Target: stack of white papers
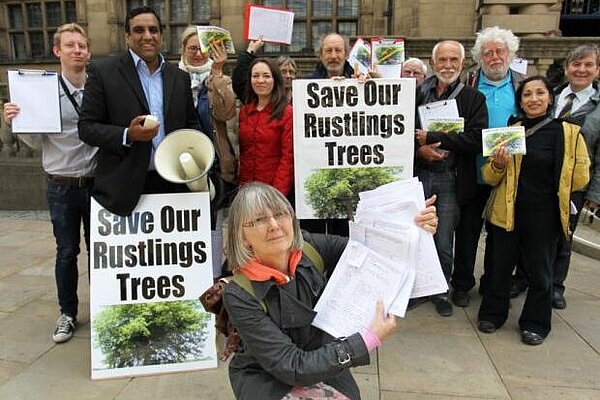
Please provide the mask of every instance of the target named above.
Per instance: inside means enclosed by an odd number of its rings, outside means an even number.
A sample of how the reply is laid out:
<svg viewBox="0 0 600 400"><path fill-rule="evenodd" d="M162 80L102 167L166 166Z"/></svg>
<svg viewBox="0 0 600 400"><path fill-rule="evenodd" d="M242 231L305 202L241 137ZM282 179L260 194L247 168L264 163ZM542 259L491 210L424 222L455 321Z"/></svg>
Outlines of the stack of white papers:
<svg viewBox="0 0 600 400"><path fill-rule="evenodd" d="M315 308L317 315L312 324L335 337L346 336L367 330L373 319L377 300L382 300L388 313L404 317L409 299L446 292L448 288L439 260L433 239L433 235L417 227L414 221L417 214L426 207L422 184L415 178L385 184L374 190L360 193L360 200L356 210L355 221L350 223L350 235L348 244Z"/></svg>

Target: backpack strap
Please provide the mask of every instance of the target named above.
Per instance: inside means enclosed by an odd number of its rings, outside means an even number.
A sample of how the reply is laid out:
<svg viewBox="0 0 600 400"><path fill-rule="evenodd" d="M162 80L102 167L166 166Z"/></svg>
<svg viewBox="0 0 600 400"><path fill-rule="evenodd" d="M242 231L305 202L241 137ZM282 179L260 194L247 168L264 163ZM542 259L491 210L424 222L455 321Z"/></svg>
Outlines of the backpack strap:
<svg viewBox="0 0 600 400"><path fill-rule="evenodd" d="M302 251L312 263L315 268L321 275L325 275L325 264L323 259L320 254L313 245L305 241L303 247Z"/></svg>
<svg viewBox="0 0 600 400"><path fill-rule="evenodd" d="M258 300L254 289L252 283L248 277L241 273L237 273L233 276L232 280L241 287L247 292L251 295L251 297L258 301L260 305L263 312L267 313L267 308L266 303L262 300Z"/></svg>
<svg viewBox="0 0 600 400"><path fill-rule="evenodd" d="M308 258L312 263L315 269L322 275L324 276L325 268L324 260L314 246L307 242L304 242L304 245L302 251ZM256 293L249 278L242 273L238 273L233 276L231 280L233 281L251 295L251 297L258 301L260 305L263 312L267 313L267 308L266 304L264 300L260 300L256 297Z"/></svg>

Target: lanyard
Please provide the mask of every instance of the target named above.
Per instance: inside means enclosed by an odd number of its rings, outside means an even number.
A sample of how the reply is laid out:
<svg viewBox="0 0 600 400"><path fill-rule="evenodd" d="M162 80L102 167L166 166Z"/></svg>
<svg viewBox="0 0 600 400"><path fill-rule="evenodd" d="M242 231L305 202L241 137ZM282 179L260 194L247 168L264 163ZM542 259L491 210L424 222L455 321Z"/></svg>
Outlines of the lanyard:
<svg viewBox="0 0 600 400"><path fill-rule="evenodd" d="M79 117L80 115L80 106L74 98L63 79L61 75L59 75L59 81L65 93L72 104Z"/></svg>
<svg viewBox="0 0 600 400"><path fill-rule="evenodd" d="M538 123L532 127L526 130L525 135L526 138L532 135L540 129L552 121L552 118L548 117L546 117L546 118Z"/></svg>

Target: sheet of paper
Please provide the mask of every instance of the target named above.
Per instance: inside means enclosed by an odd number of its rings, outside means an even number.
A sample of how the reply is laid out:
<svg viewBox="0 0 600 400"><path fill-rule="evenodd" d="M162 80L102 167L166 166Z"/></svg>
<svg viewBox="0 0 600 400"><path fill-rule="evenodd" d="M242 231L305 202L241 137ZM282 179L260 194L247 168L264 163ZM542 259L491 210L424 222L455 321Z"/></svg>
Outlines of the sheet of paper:
<svg viewBox="0 0 600 400"><path fill-rule="evenodd" d="M287 10L253 5L249 5L246 14L247 38L250 40L258 40L261 36L263 41L277 43L291 44L292 38L294 15L293 11Z"/></svg>
<svg viewBox="0 0 600 400"><path fill-rule="evenodd" d="M361 224L350 222L350 240L354 240L364 245L370 249L396 262L399 268L402 268L407 274L407 279L395 298L389 308L390 313L401 317L405 316L407 306L415 279L415 267L419 234L418 229L413 223L397 224L393 229L388 229L384 230Z"/></svg>
<svg viewBox="0 0 600 400"><path fill-rule="evenodd" d="M349 54L348 59L349 64L353 67L355 71L359 71L364 74L368 74L370 67L371 51L371 47L369 43L361 38L358 38L351 49Z"/></svg>
<svg viewBox="0 0 600 400"><path fill-rule="evenodd" d="M422 127L426 127L430 125L430 120L451 119L460 118L458 111L457 104L455 99L450 99L426 104L418 107L418 111L421 124Z"/></svg>
<svg viewBox="0 0 600 400"><path fill-rule="evenodd" d="M524 75L527 75L528 62L526 59L520 58L514 58L510 65L511 69Z"/></svg>
<svg viewBox="0 0 600 400"><path fill-rule="evenodd" d="M21 111L12 121L12 133L43 133L48 134L61 133L61 119L58 74L54 72L35 70L8 70L8 80L10 101L19 105Z"/></svg>
<svg viewBox="0 0 600 400"><path fill-rule="evenodd" d="M364 331L369 327L375 314L376 302L382 299L388 312L389 306L396 297L401 287L407 279L407 273L400 268L397 263L369 249L356 241L349 242L315 308L317 314L312 324L335 337L347 336Z"/></svg>
<svg viewBox="0 0 600 400"><path fill-rule="evenodd" d="M424 192L422 185L416 178L388 183L374 190L361 193L355 221L379 229L393 232L397 223L414 223L414 219L418 212L425 208ZM416 275L412 291L410 297L413 298L426 296L446 292L448 288L437 253L432 235L423 230L419 230L420 237L418 242L415 271Z"/></svg>

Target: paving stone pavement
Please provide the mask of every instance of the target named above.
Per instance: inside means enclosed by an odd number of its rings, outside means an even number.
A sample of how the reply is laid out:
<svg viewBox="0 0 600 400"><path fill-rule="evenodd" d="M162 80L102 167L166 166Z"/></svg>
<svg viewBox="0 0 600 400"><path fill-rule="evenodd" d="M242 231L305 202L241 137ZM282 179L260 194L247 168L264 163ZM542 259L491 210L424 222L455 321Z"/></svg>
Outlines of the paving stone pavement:
<svg viewBox="0 0 600 400"><path fill-rule="evenodd" d="M600 261L574 253L566 294L568 308L554 312L552 332L542 346L532 347L521 344L516 320L525 296L513 300L509 320L503 328L490 335L481 334L475 329L480 298L474 289L470 305L464 309L455 307L453 316L446 318L437 316L431 303L422 304L400 321L400 329L372 357L371 365L354 370L364 400L510 399L517 400L600 399ZM85 257L80 257L80 305L79 328L71 341L57 345L52 342L51 335L57 314L56 293L53 274L54 244L47 212L0 212L0 400L106 399L117 400L141 399L148 400L233 399L224 363L214 370L179 373L133 378L92 381L90 375L89 291ZM480 247L478 262L479 274L483 254Z"/></svg>

